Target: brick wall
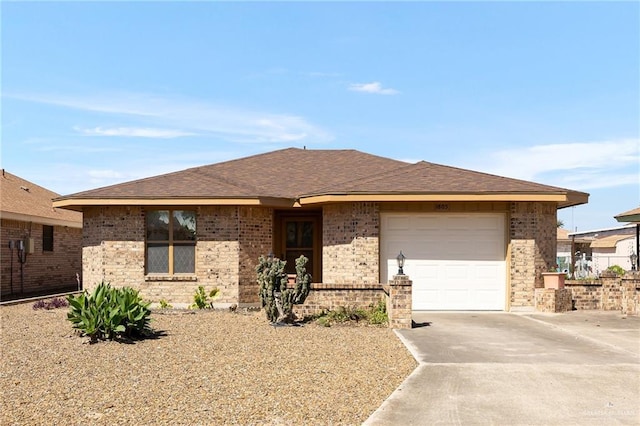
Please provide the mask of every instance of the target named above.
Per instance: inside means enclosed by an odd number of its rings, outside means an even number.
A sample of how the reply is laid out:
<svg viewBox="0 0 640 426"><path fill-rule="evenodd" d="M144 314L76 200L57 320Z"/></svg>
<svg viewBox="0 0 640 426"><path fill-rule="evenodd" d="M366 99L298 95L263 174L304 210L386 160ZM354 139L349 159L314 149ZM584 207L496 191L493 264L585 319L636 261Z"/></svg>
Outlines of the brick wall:
<svg viewBox="0 0 640 426"><path fill-rule="evenodd" d="M221 290L217 303L257 303L257 284L255 278L255 268L259 255L268 253L271 249L272 222L273 212L267 208L228 206L205 206L196 208L197 220L196 266L194 275L178 275L171 277L157 275L145 276L145 211L140 207L126 207L113 206L87 208L84 215L83 258L84 284L89 290L103 279L116 286L129 286L140 290L143 297L156 302L163 298L173 303L191 303L197 287L203 285L207 291L215 287Z"/></svg>
<svg viewBox="0 0 640 426"><path fill-rule="evenodd" d="M573 308L577 310L592 310L619 311L623 314L628 315L636 315L640 314L640 272L627 271L625 275L621 277L617 276L613 273L603 272L601 278L598 280L587 282L579 280L569 280L565 282L566 288L570 290L572 295Z"/></svg>
<svg viewBox="0 0 640 426"><path fill-rule="evenodd" d="M313 283L309 294L303 305L294 305L294 311L297 316L301 317L335 309L339 307L354 307L367 308L372 305L376 304L385 297L382 284L321 284Z"/></svg>
<svg viewBox="0 0 640 426"><path fill-rule="evenodd" d="M621 289L622 293L621 302L621 312L625 315L640 315L640 272L635 272L629 272L621 279Z"/></svg>
<svg viewBox="0 0 640 426"><path fill-rule="evenodd" d="M565 288L569 289L572 294L573 308L577 310L597 310L601 309L602 293L602 286L601 282L597 281L588 282L575 280L565 280Z"/></svg>
<svg viewBox="0 0 640 426"><path fill-rule="evenodd" d="M341 284L346 283L379 284L379 203L345 203L325 206L323 210L323 282Z"/></svg>
<svg viewBox="0 0 640 426"><path fill-rule="evenodd" d="M199 284L209 290L215 287L221 290L220 297L215 301L222 303L237 303L239 295L238 281L239 271L238 257L240 250L238 239L239 226L238 209L234 206L204 206L197 209L197 221L196 274L198 281L189 283L177 282L173 285L185 287L186 294L181 294L179 298L173 295L174 291L171 297L176 301L180 300L191 303L193 294Z"/></svg>
<svg viewBox="0 0 640 426"><path fill-rule="evenodd" d="M83 288L90 290L103 280L117 286L129 286L140 289L144 281L145 233L145 219L143 210L139 207L126 207L114 206L112 207L88 207L83 212Z"/></svg>
<svg viewBox="0 0 640 426"><path fill-rule="evenodd" d="M259 303L259 288L256 276L256 268L259 256L264 255L268 255L272 250L273 244L272 240L273 230L273 210L269 208L244 207L239 207L239 241L240 245L239 262L239 291L238 302L242 304L246 303L249 304Z"/></svg>
<svg viewBox="0 0 640 426"><path fill-rule="evenodd" d="M557 224L556 207L555 203L525 202L518 202L510 204L510 221L509 225L510 247L510 297L511 307L534 307L534 289L543 287L541 273L548 270L556 262L556 240Z"/></svg>
<svg viewBox="0 0 640 426"><path fill-rule="evenodd" d="M602 284L602 294L601 309L606 311L615 310L619 310L621 307L622 296L621 287L621 281L614 272L603 271L600 276L600 280Z"/></svg>
<svg viewBox="0 0 640 426"><path fill-rule="evenodd" d="M542 312L550 312L555 313L571 311L572 309L572 295L571 290L565 288L559 289L535 288L535 294L536 310Z"/></svg>
<svg viewBox="0 0 640 426"><path fill-rule="evenodd" d="M55 292L56 290L73 288L77 288L76 273L82 274L81 257L81 251L82 229L63 226L53 226L53 234L54 246L52 251L43 251L42 237L44 225L36 223L2 219L0 229L0 245L1 273L0 277L2 298L16 296L22 291L22 294ZM34 242L34 253L28 255L23 268L21 285L21 272L16 249L11 252L9 248L9 242L31 237ZM13 259L13 273L11 264Z"/></svg>

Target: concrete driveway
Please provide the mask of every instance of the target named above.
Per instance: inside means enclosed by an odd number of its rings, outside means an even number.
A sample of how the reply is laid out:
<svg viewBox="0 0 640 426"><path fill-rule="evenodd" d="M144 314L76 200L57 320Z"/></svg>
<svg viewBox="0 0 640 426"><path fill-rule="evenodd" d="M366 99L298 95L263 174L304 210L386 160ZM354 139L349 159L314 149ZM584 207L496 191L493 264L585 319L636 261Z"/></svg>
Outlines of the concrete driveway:
<svg viewBox="0 0 640 426"><path fill-rule="evenodd" d="M589 425L640 424L640 317L624 317L616 312L576 311L562 314L460 313L414 312L413 318L419 327L397 332L419 363L416 370L364 424L370 425Z"/></svg>

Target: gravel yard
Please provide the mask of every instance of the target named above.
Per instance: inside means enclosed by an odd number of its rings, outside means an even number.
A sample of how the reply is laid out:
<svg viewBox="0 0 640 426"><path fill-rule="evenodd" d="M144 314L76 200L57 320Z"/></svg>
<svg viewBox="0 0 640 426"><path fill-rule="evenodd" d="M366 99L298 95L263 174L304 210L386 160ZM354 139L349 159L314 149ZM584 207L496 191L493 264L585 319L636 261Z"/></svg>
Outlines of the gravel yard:
<svg viewBox="0 0 640 426"><path fill-rule="evenodd" d="M160 332L160 337L127 344L106 341L91 345L77 335L66 318L67 309L33 310L30 303L0 307L1 322L0 424L62 424L69 425L92 424L239 424L243 425L360 424L369 417L416 366L415 361L392 331L386 328L359 326L335 326L327 328L311 324L300 327L271 327L262 312L192 311L153 311L151 327Z"/></svg>

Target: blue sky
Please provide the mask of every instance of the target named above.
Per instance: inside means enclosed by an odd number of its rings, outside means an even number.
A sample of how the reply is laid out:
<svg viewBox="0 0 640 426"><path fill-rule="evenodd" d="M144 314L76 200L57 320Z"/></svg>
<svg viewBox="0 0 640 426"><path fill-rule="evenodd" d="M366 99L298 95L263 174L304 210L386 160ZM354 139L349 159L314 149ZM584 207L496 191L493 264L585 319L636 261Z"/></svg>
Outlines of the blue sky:
<svg viewBox="0 0 640 426"><path fill-rule="evenodd" d="M640 6L638 2L503 2L339 3L84 2L46 3L4 1L1 5L2 66L2 167L15 174L63 194L288 147L316 149L353 149L412 162L422 160L590 192L590 204L558 212L567 228L585 230L618 226L612 216L640 205Z"/></svg>

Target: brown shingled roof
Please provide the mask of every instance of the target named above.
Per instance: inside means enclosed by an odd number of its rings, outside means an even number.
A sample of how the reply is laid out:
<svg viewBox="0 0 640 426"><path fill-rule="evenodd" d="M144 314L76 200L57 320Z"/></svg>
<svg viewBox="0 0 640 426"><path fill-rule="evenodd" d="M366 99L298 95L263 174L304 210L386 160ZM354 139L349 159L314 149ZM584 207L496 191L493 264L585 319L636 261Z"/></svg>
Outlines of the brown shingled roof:
<svg viewBox="0 0 640 426"><path fill-rule="evenodd" d="M3 169L0 178L0 191L1 197L0 214L3 218L27 221L51 225L62 225L78 227L82 227L82 213L52 207L52 200L60 195L12 174Z"/></svg>
<svg viewBox="0 0 640 426"><path fill-rule="evenodd" d="M372 170L385 172L407 164L403 162L360 152L355 150L310 150L291 148L200 167L73 194L60 199L75 198L185 198L242 198L271 197L296 199L300 194L312 192L326 185L330 186L351 179L368 175Z"/></svg>
<svg viewBox="0 0 640 426"><path fill-rule="evenodd" d="M399 167L385 173L378 173L374 175L333 186L328 186L319 190L317 194L307 194L312 195L324 194L377 193L502 193L536 193L565 192L569 190L531 182L515 179L421 161L417 163Z"/></svg>
<svg viewBox="0 0 640 426"><path fill-rule="evenodd" d="M558 196L559 206L564 207L586 202L588 194L540 184L424 162L413 164L352 150L312 150L289 148L267 153L96 189L61 197L55 203L66 208L75 208L108 200L111 204L124 203L129 199L146 204L155 202L198 203L202 200L213 203L223 200L234 202L245 199L256 200L271 199L292 205L297 200L309 200L315 196L355 194L480 194L484 196L494 194L538 194Z"/></svg>

